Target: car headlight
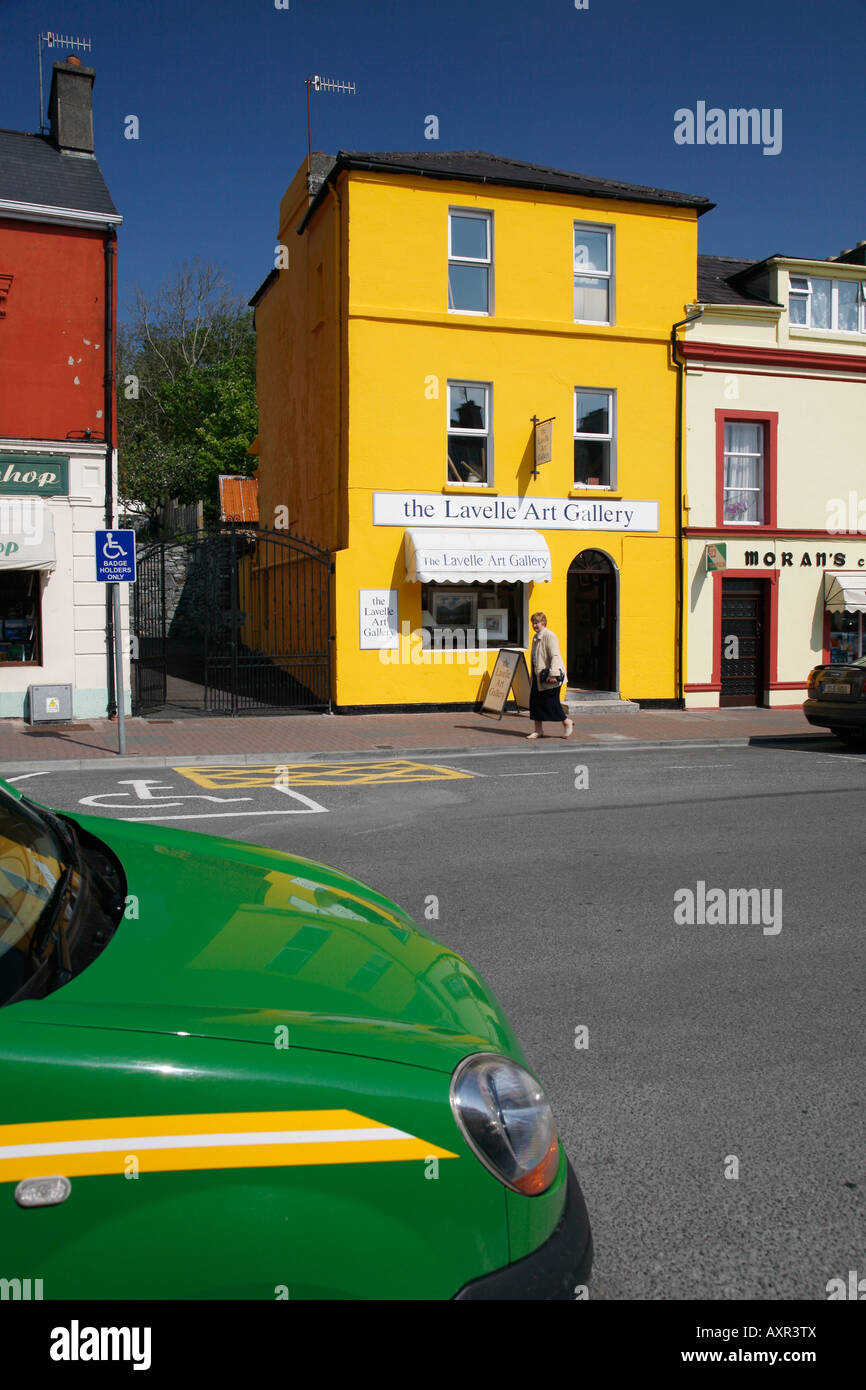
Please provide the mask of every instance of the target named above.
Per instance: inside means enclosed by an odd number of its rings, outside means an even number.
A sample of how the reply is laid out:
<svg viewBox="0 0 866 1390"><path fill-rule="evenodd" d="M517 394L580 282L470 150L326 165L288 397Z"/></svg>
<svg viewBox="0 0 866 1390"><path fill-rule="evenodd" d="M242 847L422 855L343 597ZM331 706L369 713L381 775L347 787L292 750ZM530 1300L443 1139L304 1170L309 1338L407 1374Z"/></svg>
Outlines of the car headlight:
<svg viewBox="0 0 866 1390"><path fill-rule="evenodd" d="M474 1054L461 1062L453 1073L450 1090L450 1101L457 1124L470 1147L486 1168L506 1186L525 1195L539 1195L548 1189L556 1176L559 1160L559 1145L551 1109L538 1082L526 1069L500 1054Z"/></svg>

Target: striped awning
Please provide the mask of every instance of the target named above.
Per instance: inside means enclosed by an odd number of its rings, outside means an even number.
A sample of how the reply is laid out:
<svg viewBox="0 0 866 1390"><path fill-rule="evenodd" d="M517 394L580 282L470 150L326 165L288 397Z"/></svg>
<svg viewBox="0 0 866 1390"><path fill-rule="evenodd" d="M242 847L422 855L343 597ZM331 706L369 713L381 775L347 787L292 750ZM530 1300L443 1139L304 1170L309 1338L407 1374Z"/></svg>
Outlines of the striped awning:
<svg viewBox="0 0 866 1390"><path fill-rule="evenodd" d="M866 571L826 571L824 577L824 586L825 608L832 612L850 611L866 613Z"/></svg>

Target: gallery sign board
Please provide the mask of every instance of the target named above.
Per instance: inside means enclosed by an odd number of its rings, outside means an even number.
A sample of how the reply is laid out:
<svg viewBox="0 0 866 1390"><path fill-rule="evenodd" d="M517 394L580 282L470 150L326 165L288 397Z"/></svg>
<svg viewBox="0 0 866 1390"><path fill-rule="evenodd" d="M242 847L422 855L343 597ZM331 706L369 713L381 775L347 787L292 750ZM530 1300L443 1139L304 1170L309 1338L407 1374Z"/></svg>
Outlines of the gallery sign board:
<svg viewBox="0 0 866 1390"><path fill-rule="evenodd" d="M521 649L509 648L501 648L481 707L481 714L494 715L501 719L509 694L513 690L515 701L519 708L528 709L531 685L524 654Z"/></svg>
<svg viewBox="0 0 866 1390"><path fill-rule="evenodd" d="M571 498L500 496L488 498L477 494L465 497L454 494L375 492L373 496L373 524L382 526L527 528L655 533L659 528L659 507L657 501L616 499L586 500Z"/></svg>

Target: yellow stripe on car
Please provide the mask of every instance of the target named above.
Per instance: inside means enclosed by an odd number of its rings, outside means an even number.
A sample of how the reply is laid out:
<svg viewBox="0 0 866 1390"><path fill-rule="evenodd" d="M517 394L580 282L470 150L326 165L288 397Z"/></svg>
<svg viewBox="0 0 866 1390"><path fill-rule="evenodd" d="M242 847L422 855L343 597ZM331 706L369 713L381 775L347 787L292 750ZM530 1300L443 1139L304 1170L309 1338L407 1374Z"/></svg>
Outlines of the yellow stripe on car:
<svg viewBox="0 0 866 1390"><path fill-rule="evenodd" d="M457 1155L400 1130L347 1110L248 1112L85 1119L0 1126L0 1183L56 1174L71 1176L123 1174L133 1155L139 1172L380 1162L452 1158Z"/></svg>

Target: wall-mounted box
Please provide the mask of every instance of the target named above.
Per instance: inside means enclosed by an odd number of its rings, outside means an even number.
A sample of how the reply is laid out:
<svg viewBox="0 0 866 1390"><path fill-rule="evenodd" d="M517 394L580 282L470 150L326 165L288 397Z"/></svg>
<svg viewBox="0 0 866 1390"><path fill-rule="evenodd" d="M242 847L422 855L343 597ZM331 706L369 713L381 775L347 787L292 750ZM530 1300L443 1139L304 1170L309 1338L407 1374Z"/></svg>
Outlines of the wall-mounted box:
<svg viewBox="0 0 866 1390"><path fill-rule="evenodd" d="M68 722L72 720L72 684L46 684L44 685L29 685L28 690L28 724Z"/></svg>

